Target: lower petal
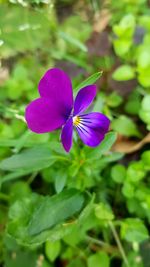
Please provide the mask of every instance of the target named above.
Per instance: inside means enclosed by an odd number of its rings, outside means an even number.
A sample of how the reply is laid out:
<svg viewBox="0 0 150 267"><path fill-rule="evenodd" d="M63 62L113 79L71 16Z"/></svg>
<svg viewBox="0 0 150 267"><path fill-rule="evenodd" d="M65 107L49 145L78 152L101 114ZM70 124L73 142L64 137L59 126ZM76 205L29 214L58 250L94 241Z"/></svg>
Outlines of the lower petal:
<svg viewBox="0 0 150 267"><path fill-rule="evenodd" d="M61 137L61 141L65 150L67 151L65 152L69 152L72 146L73 129L73 121L71 117L66 123L63 128L62 130Z"/></svg>
<svg viewBox="0 0 150 267"><path fill-rule="evenodd" d="M97 128L101 130L101 132L105 132L104 133L108 131L110 123L110 119L109 121L108 117L101 113L97 112L92 112L88 114L84 114L80 116L81 120L81 123L92 128Z"/></svg>
<svg viewBox="0 0 150 267"><path fill-rule="evenodd" d="M81 139L85 144L89 146L94 147L100 144L103 139L104 139L105 135L108 131L110 122L108 118L103 114L96 112L94 112L92 113L79 116L80 122L76 128L79 135Z"/></svg>
<svg viewBox="0 0 150 267"><path fill-rule="evenodd" d="M50 99L44 98L40 98L31 102L27 107L25 112L25 116L29 129L34 132L39 134L44 133L50 132L60 127L65 123L66 119L63 117L61 112L59 108L50 101Z"/></svg>

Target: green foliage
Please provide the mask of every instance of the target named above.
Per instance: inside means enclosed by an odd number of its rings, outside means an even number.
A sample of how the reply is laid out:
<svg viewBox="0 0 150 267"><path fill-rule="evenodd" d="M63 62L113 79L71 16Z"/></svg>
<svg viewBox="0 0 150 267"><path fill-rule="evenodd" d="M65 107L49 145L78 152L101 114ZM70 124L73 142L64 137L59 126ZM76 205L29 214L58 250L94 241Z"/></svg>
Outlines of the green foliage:
<svg viewBox="0 0 150 267"><path fill-rule="evenodd" d="M121 104L123 100L121 96L118 94L116 93L118 92L112 92L107 98L106 100L109 107L110 106L112 108L116 108L117 107Z"/></svg>
<svg viewBox="0 0 150 267"><path fill-rule="evenodd" d="M125 179L126 175L126 170L124 166L120 164L117 164L113 166L111 170L111 176L113 180L117 183L123 183Z"/></svg>
<svg viewBox="0 0 150 267"><path fill-rule="evenodd" d="M135 18L132 14L128 14L124 16L119 23L113 26L113 30L116 36L116 37L113 42L115 51L118 56L124 57L129 51L131 49L132 43L133 34L135 29Z"/></svg>
<svg viewBox="0 0 150 267"><path fill-rule="evenodd" d="M110 208L105 205L106 204L101 203L99 204L97 204L95 208L95 213L96 217L100 220L109 221L114 219L114 216Z"/></svg>
<svg viewBox="0 0 150 267"><path fill-rule="evenodd" d="M136 252L133 251L129 253L128 256L128 261L130 265L130 266L135 267L142 267L146 266L144 265L140 254ZM127 265L124 263L123 266L124 267Z"/></svg>
<svg viewBox="0 0 150 267"><path fill-rule="evenodd" d="M88 259L88 267L94 267L92 266L99 267L103 267L101 266L105 267L109 267L110 266L109 262L109 258L107 254L104 252L99 252L94 255L91 255Z"/></svg>
<svg viewBox="0 0 150 267"><path fill-rule="evenodd" d="M149 238L148 232L146 228L142 222L143 221L137 220L139 219L135 219L129 218L131 219L126 219L121 225L121 234L122 238L123 238L130 242L139 242L137 243L144 241Z"/></svg>
<svg viewBox="0 0 150 267"><path fill-rule="evenodd" d="M113 130L114 130L125 136L135 136L139 137L141 136L139 131L136 125L129 117L122 115L121 114L118 118L113 120L112 125Z"/></svg>
<svg viewBox="0 0 150 267"><path fill-rule="evenodd" d="M148 131L150 128L150 104L149 106L150 100L150 95L148 95L144 96L144 97L141 104L141 108L139 112L139 114L140 118L147 124Z"/></svg>
<svg viewBox="0 0 150 267"><path fill-rule="evenodd" d="M84 81L79 84L75 89L76 91L82 88L91 84L93 84L101 77L102 73L103 72L98 72L92 75Z"/></svg>
<svg viewBox="0 0 150 267"><path fill-rule="evenodd" d="M59 240L54 242L47 241L45 244L45 250L46 256L47 256L49 260L53 262L58 256L60 252L61 246L61 244Z"/></svg>
<svg viewBox="0 0 150 267"><path fill-rule="evenodd" d="M1 19L1 26L3 30L1 34L1 39L3 40L4 44L3 46L2 44L2 52L5 57L16 54L18 52L29 50L33 51L35 49L39 48L42 44L44 42L48 42L49 20L43 13L42 17L39 11L38 13L35 9L30 11L26 8L15 6L16 5L11 6L11 9L8 9L6 4L1 6L1 11L0 15ZM50 23L52 28L54 23L52 19L53 19L52 12L51 15L51 21ZM3 16L4 12L8 16ZM22 15L20 17L20 11ZM9 26L9 31L8 29Z"/></svg>
<svg viewBox="0 0 150 267"><path fill-rule="evenodd" d="M69 267L114 267L118 266L127 267L149 267L149 251L150 199L150 181L149 177L150 165L149 135L150 123L150 21L148 0L134 0L110 1L106 8L98 1L76 1L63 0L59 1L39 0L28 1L6 0L0 0L0 48L1 52L0 89L0 265L8 267L54 267L58 265ZM33 133L28 130L24 117L25 108L28 103L39 96L37 88L39 80L47 69L54 67L58 67L65 70L72 79L75 96L82 87L92 84L97 84L97 95L88 112L101 112L108 116L111 121L110 129L99 146L92 148L86 146L74 135L72 150L67 154L63 149L60 143L60 131L39 135Z"/></svg>
<svg viewBox="0 0 150 267"><path fill-rule="evenodd" d="M11 206L9 214L10 222L8 225L7 232L12 237L17 239L19 243L26 245L37 244L42 243L48 239L52 241L59 239L68 232L70 226L66 227L60 224L62 223L80 210L83 204L83 197L77 190L70 189L52 197L41 197L43 196L32 194L29 198L25 197L17 201Z"/></svg>
<svg viewBox="0 0 150 267"><path fill-rule="evenodd" d="M142 154L142 160L144 167L146 170L150 170L150 151L148 150L146 151Z"/></svg>
<svg viewBox="0 0 150 267"><path fill-rule="evenodd" d="M125 104L125 111L129 114L134 115L138 115L139 113L139 111L141 107L141 97L139 92L137 91L139 90L134 90L129 96L128 100Z"/></svg>
<svg viewBox="0 0 150 267"><path fill-rule="evenodd" d="M52 197L46 197L36 208L36 209L35 213L33 213L30 221L28 230L30 235L34 235L39 233L60 223L70 217L76 212L80 210L83 204L84 199L83 198L79 193L75 191L70 189L69 191L65 191Z"/></svg>
<svg viewBox="0 0 150 267"><path fill-rule="evenodd" d="M25 252L26 251L17 251L16 253L15 251L13 255L12 253L12 257L10 253L11 252L7 252L6 256L5 254L5 258L6 266L9 267L17 267L21 266L25 267L28 266L30 267L35 266L35 265L37 261L37 256L35 252L34 253L29 251Z"/></svg>
<svg viewBox="0 0 150 267"><path fill-rule="evenodd" d="M112 77L113 77L114 80L120 81L124 81L133 79L135 76L134 69L129 65L123 65L121 66L114 71L116 72L114 72Z"/></svg>
<svg viewBox="0 0 150 267"><path fill-rule="evenodd" d="M47 167L53 164L55 160L50 153L50 150L47 148L49 147L37 147L33 148L27 149L22 152L21 153L5 159L0 163L0 169L5 170L13 171L18 170L16 171L22 170L26 170L26 169L30 172L37 170L39 170L45 167Z"/></svg>

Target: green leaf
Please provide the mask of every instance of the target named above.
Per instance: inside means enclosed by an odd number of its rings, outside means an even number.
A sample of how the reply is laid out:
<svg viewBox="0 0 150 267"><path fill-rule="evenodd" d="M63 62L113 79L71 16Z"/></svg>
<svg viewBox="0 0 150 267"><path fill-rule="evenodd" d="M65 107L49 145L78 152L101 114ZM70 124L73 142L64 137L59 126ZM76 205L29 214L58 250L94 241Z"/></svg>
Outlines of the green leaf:
<svg viewBox="0 0 150 267"><path fill-rule="evenodd" d="M114 49L116 54L120 57L125 57L125 56L129 51L131 47L132 43L133 42L129 39L125 40L127 39L117 39L113 41Z"/></svg>
<svg viewBox="0 0 150 267"><path fill-rule="evenodd" d="M124 166L120 164L117 164L113 166L111 170L111 176L113 180L117 183L123 183L124 179L125 181L126 174L126 170Z"/></svg>
<svg viewBox="0 0 150 267"><path fill-rule="evenodd" d="M144 69L140 68L138 70L138 80L139 82L142 86L147 88L148 87L149 89L150 83L150 70L149 66L146 68L142 68Z"/></svg>
<svg viewBox="0 0 150 267"><path fill-rule="evenodd" d="M145 95L142 101L142 109L146 111L149 111L150 113L150 95Z"/></svg>
<svg viewBox="0 0 150 267"><path fill-rule="evenodd" d="M95 215L95 211L94 196L93 197L88 204L83 210L80 215L78 219L78 225L79 229L82 229L84 233L85 232L92 228L97 227L95 226L99 225L99 221L97 217Z"/></svg>
<svg viewBox="0 0 150 267"><path fill-rule="evenodd" d="M67 42L80 49L84 52L87 52L87 47L81 42L77 39L70 35L64 32L60 32L58 33L59 37L60 37Z"/></svg>
<svg viewBox="0 0 150 267"><path fill-rule="evenodd" d="M110 132L106 134L104 139L100 145L99 148L100 154L103 154L110 150L110 149L116 140L117 138L117 134L114 132Z"/></svg>
<svg viewBox="0 0 150 267"><path fill-rule="evenodd" d="M97 162L96 163L98 164L100 171L104 168L108 166L107 165L111 162L117 161L119 160L123 157L123 153L115 152L111 152L109 153L106 155L105 155L99 159L100 158L97 158Z"/></svg>
<svg viewBox="0 0 150 267"><path fill-rule="evenodd" d="M136 124L129 118L126 116L122 115L120 116L116 119L114 119L111 125L112 125L113 130L114 130L121 134L125 136L134 136L141 137L141 135L138 129L137 128Z"/></svg>
<svg viewBox="0 0 150 267"><path fill-rule="evenodd" d="M0 169L5 170L14 171L30 170L30 171L42 169L47 167L51 165L55 162L55 160L52 155L51 152L50 148L40 146L42 147L34 147L30 149L27 149L20 153L21 154L14 155L1 161L0 165Z"/></svg>
<svg viewBox="0 0 150 267"><path fill-rule="evenodd" d="M137 61L138 69L140 70L144 69L149 68L150 62L149 46L145 45L144 45L142 46L141 46L137 52Z"/></svg>
<svg viewBox="0 0 150 267"><path fill-rule="evenodd" d="M143 109L140 109L139 113L139 117L140 117L142 121L145 121L143 122L147 124L147 128L150 132L150 111L147 111Z"/></svg>
<svg viewBox="0 0 150 267"><path fill-rule="evenodd" d="M114 219L114 216L109 206L103 203L100 203L96 205L95 208L95 214L98 219L101 220L109 221Z"/></svg>
<svg viewBox="0 0 150 267"><path fill-rule="evenodd" d="M144 165L142 161L138 161L130 163L129 167L128 167L126 175L127 175L127 180L136 184L137 184L137 182L144 178L146 173L145 174L145 170Z"/></svg>
<svg viewBox="0 0 150 267"><path fill-rule="evenodd" d="M122 192L125 197L130 199L130 198L134 197L134 192L135 190L133 185L129 182L125 182L122 189Z"/></svg>
<svg viewBox="0 0 150 267"><path fill-rule="evenodd" d="M139 201L138 198L133 198L135 197L131 198L128 198L127 201L127 207L129 212L132 213L136 213L140 214L141 210L143 211L142 207L139 205ZM141 215L141 217L143 213L142 211Z"/></svg>
<svg viewBox="0 0 150 267"><path fill-rule="evenodd" d="M129 97L126 103L125 104L125 111L130 114L133 115L138 115L139 111L141 107L141 97L140 93L136 90L134 90L129 96Z"/></svg>
<svg viewBox="0 0 150 267"><path fill-rule="evenodd" d="M55 184L55 189L57 193L60 193L63 189L66 183L67 178L67 174L64 172L61 171L57 173L55 178L55 182L54 186Z"/></svg>
<svg viewBox="0 0 150 267"><path fill-rule="evenodd" d="M150 100L150 94L146 94L143 98L141 104L140 110L139 111L139 115L142 120L147 124L147 129L150 130L150 104L149 106ZM145 75L148 77L150 77L150 75Z"/></svg>
<svg viewBox="0 0 150 267"><path fill-rule="evenodd" d="M150 150L148 150L143 153L141 158L144 165L144 167L146 170L150 170Z"/></svg>
<svg viewBox="0 0 150 267"><path fill-rule="evenodd" d="M46 48L46 44L51 42L49 34L49 30L50 32L55 23L55 18L53 14L52 10L50 10L50 18L44 15L43 11L39 12L35 9L26 9L21 5L12 5L11 11L8 6L4 4L5 5L1 5L0 14L0 18L1 18L0 22L2 31L1 32L1 39L5 42L2 46L2 55L7 57L15 54L18 52L31 51L35 51L35 49L40 48L42 43L45 42L45 50ZM6 14L6 18L3 18L2 14ZM9 26L9 31L7 30ZM18 1L14 1L14 3L16 2ZM19 15L22 14L22 16ZM42 12L42 17L41 15Z"/></svg>
<svg viewBox="0 0 150 267"><path fill-rule="evenodd" d="M117 107L122 103L123 99L119 94L116 93L118 92L114 92L112 93L106 97L106 101L107 105L113 108Z"/></svg>
<svg viewBox="0 0 150 267"><path fill-rule="evenodd" d="M149 267L149 261L147 258L148 265L143 264L143 261L141 255L141 251L134 251L130 250L127 255L129 265L128 263L128 266L137 267ZM127 267L127 264L124 262L122 266L123 267ZM145 253L146 255L148 254L146 253Z"/></svg>
<svg viewBox="0 0 150 267"><path fill-rule="evenodd" d="M94 211L94 204L95 196L94 194L90 201L87 205L82 211L78 219L78 224L80 225L85 224L88 218L89 216L90 218L90 214Z"/></svg>
<svg viewBox="0 0 150 267"><path fill-rule="evenodd" d="M116 133L111 131L112 132L110 132L106 134L104 139L99 146L92 150L88 148L85 148L86 152L86 154L89 160L92 158L93 159L101 156L107 152L107 150L108 152L116 140L117 139L117 135Z"/></svg>
<svg viewBox="0 0 150 267"><path fill-rule="evenodd" d="M27 171L23 171L19 170L21 171L16 171L3 176L0 180L0 186L5 182L10 181L15 179L20 178L23 176L27 175L32 171L25 170Z"/></svg>
<svg viewBox="0 0 150 267"><path fill-rule="evenodd" d="M141 220L137 219L130 218L125 220L121 223L121 234L122 238L128 241L129 242L137 242L139 243L144 241L149 238L148 230L147 229Z"/></svg>
<svg viewBox="0 0 150 267"><path fill-rule="evenodd" d="M87 260L88 267L109 267L110 265L110 260L108 256L105 252L101 251L103 252L98 252L93 255L89 256L89 258Z"/></svg>
<svg viewBox="0 0 150 267"><path fill-rule="evenodd" d="M69 232L69 234L64 236L63 241L67 244L74 247L82 241L83 241L85 237L84 233L81 229L81 227L80 229L77 223L72 230L70 234Z"/></svg>
<svg viewBox="0 0 150 267"><path fill-rule="evenodd" d="M48 241L45 243L45 253L48 259L53 262L58 256L60 252L61 246L61 244L59 240L58 240L54 242Z"/></svg>
<svg viewBox="0 0 150 267"><path fill-rule="evenodd" d="M113 30L118 37L121 37L125 39L125 40L130 38L131 37L132 37L134 31L135 25L135 17L134 15L129 13L130 14L125 14L121 19L119 23L118 25L118 23L114 25Z"/></svg>
<svg viewBox="0 0 150 267"><path fill-rule="evenodd" d="M31 190L29 186L26 182L20 181L19 182L15 182L17 183L12 184L10 193L10 197L11 203L14 202L19 199L23 199L22 198L30 196L31 192Z"/></svg>
<svg viewBox="0 0 150 267"><path fill-rule="evenodd" d="M19 200L15 202L10 206L9 213L9 220L7 226L7 234L13 238L20 241L21 239L22 243L23 243L27 242L28 238L27 227L33 212L37 205L37 203L40 203L42 199L42 196L35 194L31 194L31 196L27 198L28 197Z"/></svg>
<svg viewBox="0 0 150 267"><path fill-rule="evenodd" d="M75 91L77 91L82 88L88 85L94 84L101 76L102 74L102 72L98 72L92 75L84 81L79 84L75 89Z"/></svg>
<svg viewBox="0 0 150 267"><path fill-rule="evenodd" d="M135 73L134 68L133 68L129 65L123 65L121 66L115 70L115 71L112 76L114 80L121 81L125 81L133 79L135 77Z"/></svg>
<svg viewBox="0 0 150 267"><path fill-rule="evenodd" d="M35 251L27 251L29 250L24 251L20 249L18 251L18 248L15 252L14 249L11 254L9 250L5 252L5 266L10 267L21 267L19 266L26 267L31 267L36 266L37 261L38 257L38 256ZM16 256L12 257L12 254Z"/></svg>
<svg viewBox="0 0 150 267"><path fill-rule="evenodd" d="M29 234L31 235L35 235L45 230L55 226L55 225L63 222L74 214L80 210L83 204L84 200L83 196L79 193L79 191L72 189L70 189L62 192L52 197L45 197L41 203L37 206L36 210L33 214L31 220L29 224Z"/></svg>
<svg viewBox="0 0 150 267"><path fill-rule="evenodd" d="M62 239L65 235L67 235L73 231L75 224L76 226L76 221L69 223L71 222L66 223L62 223L64 220L60 223L47 230L45 230L40 233L36 235L29 235L29 225L37 209L41 204L45 198L43 196L35 194L31 194L31 195L25 198L23 198L17 201L10 206L9 213L9 219L6 232L9 236L10 237L14 239L20 244L24 246L36 246L48 240L52 242ZM74 211L80 208L79 207L80 196L78 195L76 190L66 190L70 192L73 196L72 196L77 204L76 208L73 209L72 213L77 211ZM70 200L71 208L73 207L72 203L71 202L71 197L70 195ZM50 212L48 209L48 217L50 217ZM68 212L64 210L61 212L63 212L67 213ZM66 204L66 209L69 210L69 209ZM40 219L38 218L40 224L41 217ZM67 203L69 206L69 199ZM75 197L75 192L76 191L76 195ZM58 213L59 219L60 217Z"/></svg>
<svg viewBox="0 0 150 267"><path fill-rule="evenodd" d="M66 267L85 267L86 266L83 260L81 259L77 259L79 258L75 259L71 260L71 261L69 264L68 263Z"/></svg>

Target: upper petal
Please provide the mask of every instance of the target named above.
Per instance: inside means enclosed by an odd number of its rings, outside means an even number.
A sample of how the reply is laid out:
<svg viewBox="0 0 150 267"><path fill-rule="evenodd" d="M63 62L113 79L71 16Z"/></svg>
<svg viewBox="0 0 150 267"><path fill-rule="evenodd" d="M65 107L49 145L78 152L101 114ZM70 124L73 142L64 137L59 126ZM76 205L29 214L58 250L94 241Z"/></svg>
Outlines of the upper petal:
<svg viewBox="0 0 150 267"><path fill-rule="evenodd" d="M39 92L42 98L43 97L50 98L54 103L56 105L61 105L68 115L71 111L73 106L73 96L71 80L70 79L66 73L60 69L56 68L54 68L48 70L41 79L38 86Z"/></svg>
<svg viewBox="0 0 150 267"><path fill-rule="evenodd" d="M85 87L80 90L77 95L75 100L74 107L74 116L81 113L82 112L87 109L87 107L91 104L94 99L96 95L96 85L89 85Z"/></svg>
<svg viewBox="0 0 150 267"><path fill-rule="evenodd" d="M100 144L103 139L109 128L110 121L109 120L105 115L97 112L92 112L94 113L91 113L79 116L79 121L80 121L77 127L76 128L81 139L85 144L89 146L94 147Z"/></svg>
<svg viewBox="0 0 150 267"><path fill-rule="evenodd" d="M43 98L39 98L31 102L27 107L25 112L25 116L29 129L34 132L39 133L44 133L52 131L60 127L64 124L66 120L64 116L63 117L62 112L59 106L55 105L54 102L49 99L45 98L41 97Z"/></svg>
<svg viewBox="0 0 150 267"><path fill-rule="evenodd" d="M65 152L69 152L69 149L70 151L72 145L73 129L73 121L71 117L66 123L63 128L62 130L61 137L61 141L65 150L67 151Z"/></svg>

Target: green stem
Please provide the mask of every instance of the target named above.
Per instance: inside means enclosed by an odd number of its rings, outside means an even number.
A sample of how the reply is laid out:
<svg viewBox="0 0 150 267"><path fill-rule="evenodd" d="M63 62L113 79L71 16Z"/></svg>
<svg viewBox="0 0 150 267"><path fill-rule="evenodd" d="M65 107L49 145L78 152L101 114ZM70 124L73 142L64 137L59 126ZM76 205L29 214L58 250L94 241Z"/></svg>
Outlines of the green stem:
<svg viewBox="0 0 150 267"><path fill-rule="evenodd" d="M127 267L130 267L126 254L120 240L117 232L112 222L110 221L109 220L109 225L112 232L115 240L117 244L118 248L120 252L120 254L121 254L125 264L126 264Z"/></svg>
<svg viewBox="0 0 150 267"><path fill-rule="evenodd" d="M115 247L105 242L94 238L87 235L86 237L86 241L87 241L102 247L106 249L108 253L109 252L110 253L119 255L120 253L117 247Z"/></svg>
<svg viewBox="0 0 150 267"><path fill-rule="evenodd" d="M23 145L27 142L25 141L29 138L28 137L33 133L31 132L27 130L27 131L24 132L24 133L20 138L16 144L16 145L13 150L14 154L15 153L21 152L19 151L25 146Z"/></svg>
<svg viewBox="0 0 150 267"><path fill-rule="evenodd" d="M32 173L32 174L29 178L27 182L29 185L33 182L36 177L38 173L39 172L36 172Z"/></svg>
<svg viewBox="0 0 150 267"><path fill-rule="evenodd" d="M103 241L99 240L89 236L86 236L86 240L94 243L101 246L110 246L108 244Z"/></svg>

